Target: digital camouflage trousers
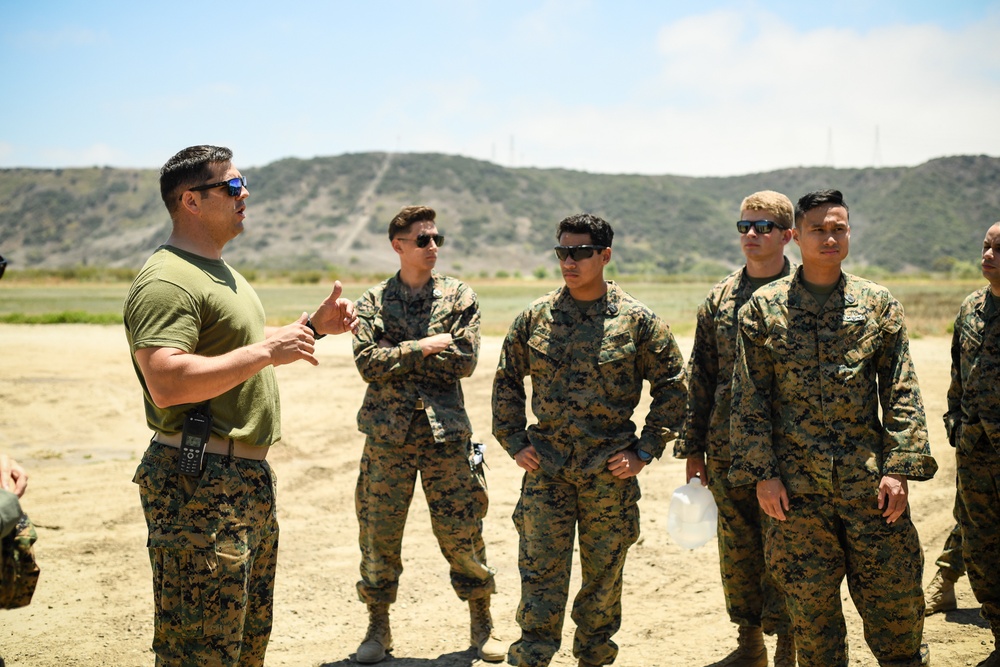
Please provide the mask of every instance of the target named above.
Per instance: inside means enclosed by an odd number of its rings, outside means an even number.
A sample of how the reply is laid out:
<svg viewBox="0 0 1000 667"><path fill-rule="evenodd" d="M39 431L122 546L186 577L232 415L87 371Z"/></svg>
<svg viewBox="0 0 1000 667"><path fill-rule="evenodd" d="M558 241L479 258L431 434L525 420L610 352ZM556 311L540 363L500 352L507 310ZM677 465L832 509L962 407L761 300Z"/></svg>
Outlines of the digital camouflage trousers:
<svg viewBox="0 0 1000 667"><path fill-rule="evenodd" d="M138 486L149 533L147 545L152 568L155 617L153 645L157 667L255 667L263 665L272 623L273 593L278 544L278 528L275 510L275 478L268 463L210 454L205 457L205 468L198 478L177 473L178 449L152 442L138 466L133 480Z"/></svg>
<svg viewBox="0 0 1000 667"><path fill-rule="evenodd" d="M881 666L919 667L924 611L924 599L921 585L923 557L917 532L907 511L892 524L887 524L874 494L870 499L849 501L837 496L792 496L784 522L769 518L765 539L766 558L779 587L783 589L798 652L798 667L848 667L847 635L840 594L842 582L846 576L850 593L863 622L866 641Z"/></svg>
<svg viewBox="0 0 1000 667"><path fill-rule="evenodd" d="M380 443L368 437L364 448L355 495L361 554L361 578L357 585L359 597L364 603L391 603L396 600L399 578L402 572L401 548L404 529L418 473L429 510L432 528L441 550L449 565L451 583L460 600L483 598L495 591L494 570L488 566L482 534L483 520L488 510L488 499L482 463L471 465L472 448L469 442L435 442L425 412L416 410L404 443Z"/></svg>

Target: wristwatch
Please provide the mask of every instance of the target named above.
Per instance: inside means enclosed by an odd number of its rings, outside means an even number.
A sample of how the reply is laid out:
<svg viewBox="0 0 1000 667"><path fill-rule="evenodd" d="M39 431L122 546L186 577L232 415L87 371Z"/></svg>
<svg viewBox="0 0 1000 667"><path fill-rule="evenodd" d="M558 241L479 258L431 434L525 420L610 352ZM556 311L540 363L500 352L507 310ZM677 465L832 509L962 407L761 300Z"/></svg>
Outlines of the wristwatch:
<svg viewBox="0 0 1000 667"><path fill-rule="evenodd" d="M639 459L646 465L650 464L654 458L653 455L641 449L637 448L636 447L635 451Z"/></svg>
<svg viewBox="0 0 1000 667"><path fill-rule="evenodd" d="M312 332L315 340L319 340L325 337L327 335L318 333L315 327L309 318L305 324L307 328L309 328Z"/></svg>

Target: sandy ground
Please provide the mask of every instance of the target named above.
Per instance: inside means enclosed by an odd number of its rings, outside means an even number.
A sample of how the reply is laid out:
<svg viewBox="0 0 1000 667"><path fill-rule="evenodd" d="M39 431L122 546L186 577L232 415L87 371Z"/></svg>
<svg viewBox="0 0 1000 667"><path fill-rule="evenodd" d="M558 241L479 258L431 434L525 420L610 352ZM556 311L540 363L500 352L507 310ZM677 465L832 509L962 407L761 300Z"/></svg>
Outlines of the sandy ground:
<svg viewBox="0 0 1000 667"><path fill-rule="evenodd" d="M149 437L143 422L140 396L121 327L0 325L0 449L13 454L31 473L23 506L38 526L37 556L43 573L31 606L0 613L0 653L10 665L151 665L152 597L143 518L131 476ZM304 363L279 368L286 438L269 456L278 476L282 537L274 628L266 662L270 666L347 665L365 631L366 613L355 592L359 557L353 494L363 440L354 423L363 392L346 337L331 337L319 344L319 368ZM642 471L642 538L631 550L625 578L623 628L615 638L621 648L617 664L636 667L706 665L726 654L734 644L735 630L726 617L715 542L690 552L671 544L665 528L670 492L684 481L683 462L665 459ZM404 541L404 573L392 617L396 647L390 663L400 667L477 665L468 645L468 611L449 588L447 567L432 536L423 496L418 489ZM477 438L487 441L491 505L485 529L489 561L498 571L493 613L504 639L518 635L514 615L519 595L515 531L510 518L517 498L521 472L490 437L490 391L501 340L484 339L479 369L464 386ZM911 486L913 511L928 561L925 584L934 572L933 562L951 526L955 465L941 426L949 369L947 339L914 340L912 346L928 412L933 449L941 468L935 480ZM959 610L927 620L924 633L935 665L973 665L990 651L991 635L981 620L966 578L958 583ZM875 666L845 586L843 593L854 666ZM552 665L576 665L571 653L573 625L567 617L563 645ZM692 340L681 339L681 349L688 353ZM572 596L578 587L578 572L574 572Z"/></svg>

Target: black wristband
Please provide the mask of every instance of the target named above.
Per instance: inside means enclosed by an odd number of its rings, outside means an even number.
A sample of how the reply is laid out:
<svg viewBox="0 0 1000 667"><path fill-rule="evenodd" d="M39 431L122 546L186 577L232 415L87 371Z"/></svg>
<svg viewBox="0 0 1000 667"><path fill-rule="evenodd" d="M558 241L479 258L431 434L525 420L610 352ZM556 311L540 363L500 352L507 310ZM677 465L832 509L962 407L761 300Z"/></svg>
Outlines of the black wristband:
<svg viewBox="0 0 1000 667"><path fill-rule="evenodd" d="M312 332L315 340L319 340L325 337L328 334L322 334L318 333L314 325L312 323L310 318L305 324Z"/></svg>

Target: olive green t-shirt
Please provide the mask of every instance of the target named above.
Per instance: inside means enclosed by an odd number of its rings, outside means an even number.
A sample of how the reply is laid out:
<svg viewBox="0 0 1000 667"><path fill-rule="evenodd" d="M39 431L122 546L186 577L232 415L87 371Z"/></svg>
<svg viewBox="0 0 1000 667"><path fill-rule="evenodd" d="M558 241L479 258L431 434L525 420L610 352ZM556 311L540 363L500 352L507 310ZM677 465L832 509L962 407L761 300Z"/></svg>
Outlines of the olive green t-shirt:
<svg viewBox="0 0 1000 667"><path fill-rule="evenodd" d="M148 260L132 284L124 305L124 324L135 370L143 389L147 422L150 428L167 434L181 432L185 413L193 406L188 404L159 409L152 401L145 380L135 359L135 351L142 348L168 347L207 357L218 356L232 350L262 341L264 337L265 314L259 298L246 280L222 260L207 259L170 246L161 246ZM280 440L280 408L277 384L273 366L268 366L241 384L210 401L214 433L259 446L268 446Z"/></svg>
<svg viewBox="0 0 1000 667"><path fill-rule="evenodd" d="M831 285L819 286L802 279L802 284L806 291L813 296L817 303L822 307L828 301L830 297L836 290L839 285L839 281Z"/></svg>

